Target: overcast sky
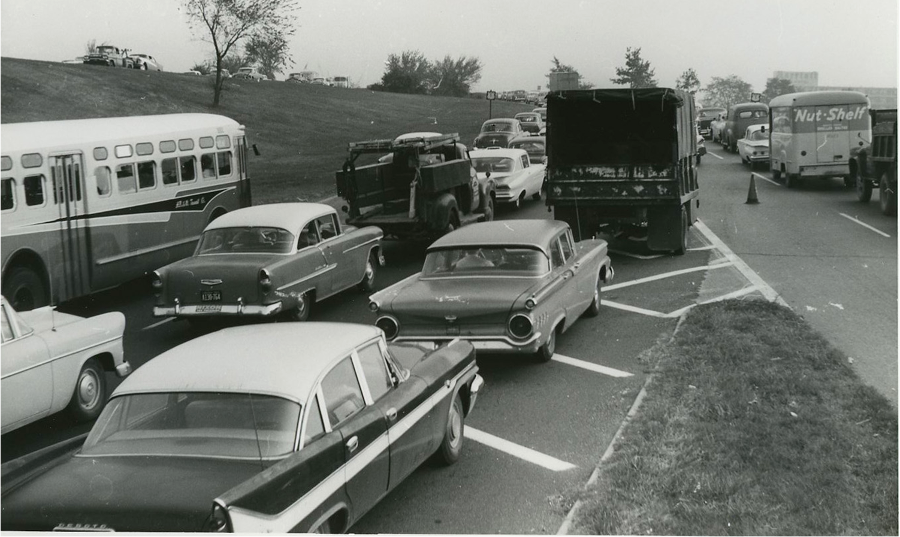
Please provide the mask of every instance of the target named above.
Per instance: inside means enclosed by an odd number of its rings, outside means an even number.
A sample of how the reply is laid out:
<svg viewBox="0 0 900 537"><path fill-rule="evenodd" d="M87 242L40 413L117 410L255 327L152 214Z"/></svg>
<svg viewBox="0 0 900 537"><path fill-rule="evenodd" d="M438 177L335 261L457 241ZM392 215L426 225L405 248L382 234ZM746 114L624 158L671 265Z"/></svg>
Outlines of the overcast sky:
<svg viewBox="0 0 900 537"><path fill-rule="evenodd" d="M760 92L775 70L818 71L821 86L896 87L898 74L898 0L553 0L439 0L299 0L298 27L292 43L293 71L314 70L325 76L344 75L363 86L380 80L388 55L418 49L430 60L460 56L477 57L483 66L482 77L472 90L544 89L553 56L572 66L597 87L611 87L616 67L624 66L626 47L641 47L643 59L650 61L660 86L674 86L678 75L693 67L704 85L713 77L739 76ZM167 71L183 71L212 56L212 46L191 33L179 0L2 0L0 7L0 54L5 57L58 61L84 54L85 43L92 39L156 56Z"/></svg>

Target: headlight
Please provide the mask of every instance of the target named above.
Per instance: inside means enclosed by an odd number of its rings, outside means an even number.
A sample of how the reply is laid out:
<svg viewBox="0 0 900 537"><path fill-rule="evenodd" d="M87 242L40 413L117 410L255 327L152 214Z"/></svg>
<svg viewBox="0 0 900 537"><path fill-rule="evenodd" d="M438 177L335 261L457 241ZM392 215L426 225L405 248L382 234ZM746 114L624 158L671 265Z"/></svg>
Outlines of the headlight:
<svg viewBox="0 0 900 537"><path fill-rule="evenodd" d="M260 288L265 294L271 290L272 286L270 275L266 269L261 269L259 273L259 282Z"/></svg>
<svg viewBox="0 0 900 537"><path fill-rule="evenodd" d="M203 531L216 533L217 532L231 532L232 530L229 518L226 510L222 506L217 503L214 503L207 525L207 527Z"/></svg>
<svg viewBox="0 0 900 537"><path fill-rule="evenodd" d="M534 328L532 320L528 315L522 314L515 314L510 320L508 324L508 328L511 335L515 338L520 339L524 339L530 336L533 332L533 328Z"/></svg>
<svg viewBox="0 0 900 537"><path fill-rule="evenodd" d="M397 337L399 330L398 322L394 318L385 316L376 320L375 325L383 331L387 340L390 341Z"/></svg>

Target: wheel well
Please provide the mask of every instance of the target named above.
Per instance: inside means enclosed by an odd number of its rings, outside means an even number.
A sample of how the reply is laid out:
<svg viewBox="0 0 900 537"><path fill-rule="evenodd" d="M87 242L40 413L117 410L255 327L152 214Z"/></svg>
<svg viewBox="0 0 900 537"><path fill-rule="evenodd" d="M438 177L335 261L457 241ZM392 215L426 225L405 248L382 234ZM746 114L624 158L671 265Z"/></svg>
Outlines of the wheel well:
<svg viewBox="0 0 900 537"><path fill-rule="evenodd" d="M106 371L115 372L115 365L113 357L111 353L103 353L92 357L96 358L101 365L104 370Z"/></svg>
<svg viewBox="0 0 900 537"><path fill-rule="evenodd" d="M38 274L44 287L48 298L52 301L49 277L45 265L38 254L30 250L23 250L13 255L7 264L3 272L3 280L2 285L5 286L7 277L16 267L25 267L29 268Z"/></svg>
<svg viewBox="0 0 900 537"><path fill-rule="evenodd" d="M607 278L607 268L605 264L601 266L599 274L599 278L604 282Z"/></svg>
<svg viewBox="0 0 900 537"><path fill-rule="evenodd" d="M335 533L342 534L346 532L349 528L347 527L348 519L348 515L346 509L341 509L336 512L328 519L331 531Z"/></svg>
<svg viewBox="0 0 900 537"><path fill-rule="evenodd" d="M209 219L208 223L210 223L219 217L229 212L225 209L221 207L217 207L217 208L213 210Z"/></svg>

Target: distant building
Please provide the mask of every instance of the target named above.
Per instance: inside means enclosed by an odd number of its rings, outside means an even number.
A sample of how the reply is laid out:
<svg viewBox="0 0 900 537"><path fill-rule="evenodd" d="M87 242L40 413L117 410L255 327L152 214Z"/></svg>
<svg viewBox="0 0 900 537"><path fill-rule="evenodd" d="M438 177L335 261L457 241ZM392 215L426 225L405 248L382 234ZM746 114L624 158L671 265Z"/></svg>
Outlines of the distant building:
<svg viewBox="0 0 900 537"><path fill-rule="evenodd" d="M850 86L818 86L818 72L774 71L773 77L790 81L794 88L798 91L857 91L867 95L873 109L896 109L898 103L897 88L877 88Z"/></svg>

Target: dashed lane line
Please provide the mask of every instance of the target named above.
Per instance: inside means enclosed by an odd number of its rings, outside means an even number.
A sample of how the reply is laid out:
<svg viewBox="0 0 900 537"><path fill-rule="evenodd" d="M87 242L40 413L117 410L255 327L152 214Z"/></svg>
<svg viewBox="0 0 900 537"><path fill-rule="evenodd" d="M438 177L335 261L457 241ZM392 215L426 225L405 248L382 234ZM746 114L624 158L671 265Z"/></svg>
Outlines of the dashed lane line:
<svg viewBox="0 0 900 537"><path fill-rule="evenodd" d="M633 374L605 366L581 360L558 354L554 354L552 360L606 375L619 378L624 378L633 376Z"/></svg>
<svg viewBox="0 0 900 537"><path fill-rule="evenodd" d="M629 281L602 287L603 292L609 291L635 285L666 278L694 272L710 270L731 266L730 262L713 264L678 270Z"/></svg>
<svg viewBox="0 0 900 537"><path fill-rule="evenodd" d="M781 187L782 185L771 179L760 174L756 172L751 172L751 175L759 178L775 185Z"/></svg>
<svg viewBox="0 0 900 537"><path fill-rule="evenodd" d="M874 232L887 238L890 238L890 235L879 230L859 220L844 213L838 213L842 216Z"/></svg>
<svg viewBox="0 0 900 537"><path fill-rule="evenodd" d="M153 324L147 326L141 329L143 331L149 330L155 328L164 324L171 321L175 320L175 317L168 317L166 318Z"/></svg>
<svg viewBox="0 0 900 537"><path fill-rule="evenodd" d="M724 157L721 156L708 150L707 149L707 154L712 156L721 160L724 160Z"/></svg>
<svg viewBox="0 0 900 537"><path fill-rule="evenodd" d="M464 430L464 436L469 439L493 448L528 462L556 472L565 471L577 468L577 466L503 439L482 431L466 426Z"/></svg>

